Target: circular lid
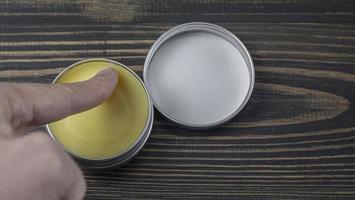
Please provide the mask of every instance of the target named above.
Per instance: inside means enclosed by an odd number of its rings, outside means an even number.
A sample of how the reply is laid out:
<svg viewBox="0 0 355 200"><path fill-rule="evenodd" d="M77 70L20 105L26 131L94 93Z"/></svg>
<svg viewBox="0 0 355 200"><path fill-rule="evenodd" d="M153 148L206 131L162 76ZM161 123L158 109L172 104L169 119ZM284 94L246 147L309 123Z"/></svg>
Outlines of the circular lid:
<svg viewBox="0 0 355 200"><path fill-rule="evenodd" d="M149 52L145 61L144 68L144 79L150 96L155 107L164 115L171 120L185 127L201 129L213 127L227 121L233 117L244 107L250 96L254 85L254 67L250 56L244 45L232 33L221 27L207 23L196 22L181 25L169 30L165 33L154 43Z"/></svg>

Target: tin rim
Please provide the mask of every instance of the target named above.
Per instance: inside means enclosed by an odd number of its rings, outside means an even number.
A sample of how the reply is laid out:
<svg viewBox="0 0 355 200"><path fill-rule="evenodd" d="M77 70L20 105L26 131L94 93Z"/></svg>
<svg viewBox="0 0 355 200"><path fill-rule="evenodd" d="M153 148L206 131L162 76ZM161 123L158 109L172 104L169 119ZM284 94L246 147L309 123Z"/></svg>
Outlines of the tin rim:
<svg viewBox="0 0 355 200"><path fill-rule="evenodd" d="M103 169L111 169L116 167L120 167L126 164L136 156L143 147L148 139L153 126L153 122L154 110L151 115L151 118L149 118L149 127L148 131L143 134L144 135L140 142L132 148L132 151L128 152L125 154L121 156L114 159L109 160L100 162L96 162L90 161L91 162L79 160L80 163L82 163L83 167L90 169L98 170Z"/></svg>
<svg viewBox="0 0 355 200"><path fill-rule="evenodd" d="M151 100L148 91L143 82L140 78L133 70L129 68L125 65L119 62L110 59L100 58L91 58L89 59L85 59L74 63L69 66L59 73L53 81L52 84L55 84L58 79L65 73L69 70L80 64L88 62L97 61L104 61L112 63L118 65L122 67L136 77L144 89L148 102L148 114L144 129L142 130L140 135L138 139L130 147L116 155L109 157L101 159L91 159L82 157L72 152L65 148L65 147L62 143L58 141L52 132L48 124L45 125L46 129L50 136L60 147L71 155L71 156L80 161L89 162L103 162L111 160L114 160L115 158L123 156L131 151L136 146L137 146L142 139L146 132L147 134L147 138L149 137L151 130L150 123L153 124L153 108ZM142 147L143 147L147 139L143 142L143 143ZM136 150L138 154L138 152L141 148L140 148ZM134 156L135 154L131 155Z"/></svg>
<svg viewBox="0 0 355 200"><path fill-rule="evenodd" d="M196 124L183 122L176 119L172 117L167 113L162 110L158 105L152 96L150 97L154 106L161 113L170 120L177 124L187 128L196 129L207 129L216 127L230 120L236 116L245 106L249 100L251 96L252 92L254 88L255 78L255 74L254 65L250 54L245 46L240 39L236 37L233 33L222 27L214 24L203 22L190 22L172 28L167 31L159 37L151 47L149 51L145 60L143 72L143 77L149 96L152 93L150 87L148 79L148 74L149 66L154 55L161 45L170 39L177 35L185 32L196 31L205 31L210 33L215 34L231 43L242 55L247 64L250 76L250 79L248 91L241 105L231 114L225 118L215 122L207 124Z"/></svg>

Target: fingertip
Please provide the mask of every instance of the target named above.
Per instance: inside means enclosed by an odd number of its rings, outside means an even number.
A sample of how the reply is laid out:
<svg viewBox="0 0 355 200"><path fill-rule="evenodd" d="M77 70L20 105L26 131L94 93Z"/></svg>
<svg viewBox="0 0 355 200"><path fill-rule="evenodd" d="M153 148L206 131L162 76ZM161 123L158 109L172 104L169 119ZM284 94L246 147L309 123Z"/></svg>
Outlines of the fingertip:
<svg viewBox="0 0 355 200"><path fill-rule="evenodd" d="M94 78L99 77L103 77L107 78L113 82L115 82L115 84L117 84L119 80L119 75L117 71L113 68L107 68L103 70L102 70L96 74Z"/></svg>
<svg viewBox="0 0 355 200"><path fill-rule="evenodd" d="M111 73L116 72L116 70L110 67L108 68L106 68L102 70L97 73L97 76L102 75L110 74Z"/></svg>
<svg viewBox="0 0 355 200"><path fill-rule="evenodd" d="M100 103L101 102L105 100L112 95L112 94L117 86L118 82L118 75L117 71L113 68L107 68L97 73L93 78L91 82L93 85L93 87L98 88L94 96L96 97L95 102L97 99Z"/></svg>

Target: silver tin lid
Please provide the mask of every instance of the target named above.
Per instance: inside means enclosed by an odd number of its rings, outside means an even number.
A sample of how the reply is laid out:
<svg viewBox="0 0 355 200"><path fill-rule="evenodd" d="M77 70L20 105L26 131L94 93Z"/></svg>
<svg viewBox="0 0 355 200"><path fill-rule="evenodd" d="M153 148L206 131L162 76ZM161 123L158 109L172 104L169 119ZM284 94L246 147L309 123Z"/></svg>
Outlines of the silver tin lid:
<svg viewBox="0 0 355 200"><path fill-rule="evenodd" d="M246 104L251 95L254 85L254 67L251 57L246 48L239 39L227 30L219 26L213 24L198 22L194 22L180 25L169 30L160 37L153 45L148 53L144 66L144 80L149 94L155 107L165 116L174 122L184 127L195 129L200 129L211 128L221 124L229 120L239 113Z"/></svg>

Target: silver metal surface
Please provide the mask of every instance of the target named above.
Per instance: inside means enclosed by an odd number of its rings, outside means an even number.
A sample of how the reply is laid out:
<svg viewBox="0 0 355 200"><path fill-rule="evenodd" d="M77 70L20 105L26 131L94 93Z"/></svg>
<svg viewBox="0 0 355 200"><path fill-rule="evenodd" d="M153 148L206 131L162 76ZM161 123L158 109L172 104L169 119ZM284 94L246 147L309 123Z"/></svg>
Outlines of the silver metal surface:
<svg viewBox="0 0 355 200"><path fill-rule="evenodd" d="M145 83L149 94L155 107L165 116L177 124L187 128L198 129L203 129L215 127L229 120L239 113L246 104L250 97L254 86L254 67L251 57L246 48L240 40L230 32L223 28L213 24L198 22L194 22L180 25L169 30L165 33L154 43L149 52L145 61L143 74Z"/></svg>
<svg viewBox="0 0 355 200"><path fill-rule="evenodd" d="M51 130L48 123L45 125L46 129L50 136L60 147L71 155L75 159L86 168L95 169L107 169L118 166L121 166L125 164L131 159L139 152L146 142L150 134L152 127L154 118L154 114L153 105L149 96L147 89L145 85L138 75L132 70L126 66L121 63L117 62L113 60L100 58L94 58L90 59L86 59L75 63L66 68L54 79L53 84L68 70L78 65L86 62L97 61L104 61L112 63L121 66L135 76L139 81L142 85L147 95L148 99L148 118L144 128L141 134L134 144L124 151L114 156L109 158L99 159L90 159L84 158L68 150L56 139Z"/></svg>

